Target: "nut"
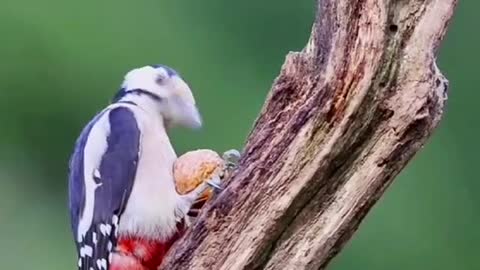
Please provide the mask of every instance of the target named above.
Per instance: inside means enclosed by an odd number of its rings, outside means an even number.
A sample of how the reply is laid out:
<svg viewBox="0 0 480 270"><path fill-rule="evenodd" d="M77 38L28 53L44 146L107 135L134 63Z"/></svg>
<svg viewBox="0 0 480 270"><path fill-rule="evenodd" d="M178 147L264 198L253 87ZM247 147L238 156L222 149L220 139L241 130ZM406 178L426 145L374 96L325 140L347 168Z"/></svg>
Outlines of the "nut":
<svg viewBox="0 0 480 270"><path fill-rule="evenodd" d="M204 149L199 150L190 151L182 155L174 162L173 173L177 190L181 194L188 193L205 181L210 179L215 174L219 174L222 172L225 162L215 151ZM209 198L212 196L212 190L210 189L203 194Z"/></svg>

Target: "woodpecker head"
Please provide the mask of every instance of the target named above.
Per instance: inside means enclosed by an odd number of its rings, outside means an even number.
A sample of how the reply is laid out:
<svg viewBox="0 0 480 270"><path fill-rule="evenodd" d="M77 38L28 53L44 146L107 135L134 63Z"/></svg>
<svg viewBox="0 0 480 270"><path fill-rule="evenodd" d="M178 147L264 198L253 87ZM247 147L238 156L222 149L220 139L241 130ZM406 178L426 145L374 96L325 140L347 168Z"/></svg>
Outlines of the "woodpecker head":
<svg viewBox="0 0 480 270"><path fill-rule="evenodd" d="M196 106L194 97L189 87L174 69L162 65L152 65L131 70L126 75L121 89L114 98L114 102L123 101L144 101L152 104L155 109L162 117L167 126L182 126L190 128L197 128L201 127L202 123L200 114Z"/></svg>

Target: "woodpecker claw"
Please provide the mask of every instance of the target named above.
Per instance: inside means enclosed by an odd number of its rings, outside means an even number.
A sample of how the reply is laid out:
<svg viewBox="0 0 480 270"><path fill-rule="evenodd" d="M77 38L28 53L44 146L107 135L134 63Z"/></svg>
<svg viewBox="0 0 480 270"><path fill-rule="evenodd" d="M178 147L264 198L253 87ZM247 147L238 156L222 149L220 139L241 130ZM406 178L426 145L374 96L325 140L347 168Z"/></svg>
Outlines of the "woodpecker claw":
<svg viewBox="0 0 480 270"><path fill-rule="evenodd" d="M232 168L236 168L237 166L241 155L239 151L235 149L231 149L223 153L222 157L225 161L226 162L226 166L231 169Z"/></svg>

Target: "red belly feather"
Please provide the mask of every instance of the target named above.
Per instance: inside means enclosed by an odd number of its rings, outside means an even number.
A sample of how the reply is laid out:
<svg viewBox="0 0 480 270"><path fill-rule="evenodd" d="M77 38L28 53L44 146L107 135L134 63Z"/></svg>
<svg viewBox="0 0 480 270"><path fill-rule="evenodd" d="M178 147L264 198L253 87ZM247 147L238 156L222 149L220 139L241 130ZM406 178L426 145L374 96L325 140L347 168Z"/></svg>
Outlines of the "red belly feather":
<svg viewBox="0 0 480 270"><path fill-rule="evenodd" d="M113 253L112 262L110 266L110 270L156 270L161 263L166 254L175 241L183 234L185 230L182 226L178 226L179 228L178 232L166 241L150 240L142 238L138 238L133 236L127 237L120 237L114 255Z"/></svg>

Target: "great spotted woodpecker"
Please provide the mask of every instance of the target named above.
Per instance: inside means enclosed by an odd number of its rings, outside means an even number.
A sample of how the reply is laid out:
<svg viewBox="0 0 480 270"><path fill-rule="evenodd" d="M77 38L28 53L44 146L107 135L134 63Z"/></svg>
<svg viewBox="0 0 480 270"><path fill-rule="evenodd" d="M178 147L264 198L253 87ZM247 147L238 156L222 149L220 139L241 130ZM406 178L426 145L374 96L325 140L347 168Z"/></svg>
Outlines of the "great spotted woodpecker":
<svg viewBox="0 0 480 270"><path fill-rule="evenodd" d="M115 96L112 103L95 116L85 127L78 138L70 160L69 185L69 203L71 222L78 253L78 270L146 270L155 269L161 261L161 255L165 253L185 227L185 218L193 203L210 187L218 187L220 180L218 175L200 184L194 189L185 194L181 194L176 190L172 169L177 156L167 134L167 128L178 126L197 128L201 126L201 118L190 88L173 69L159 64L135 69L126 74L122 87ZM129 251L136 256L121 256Z"/></svg>

